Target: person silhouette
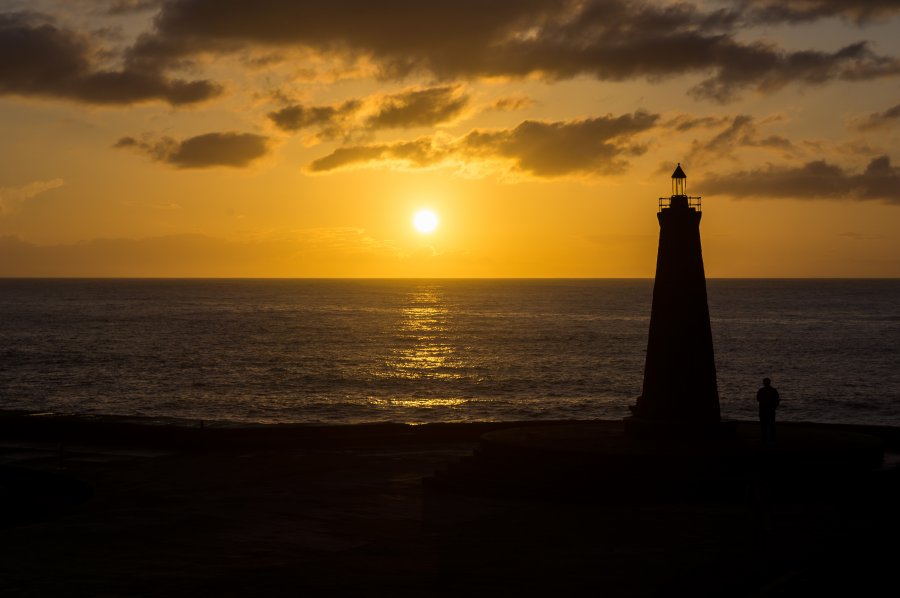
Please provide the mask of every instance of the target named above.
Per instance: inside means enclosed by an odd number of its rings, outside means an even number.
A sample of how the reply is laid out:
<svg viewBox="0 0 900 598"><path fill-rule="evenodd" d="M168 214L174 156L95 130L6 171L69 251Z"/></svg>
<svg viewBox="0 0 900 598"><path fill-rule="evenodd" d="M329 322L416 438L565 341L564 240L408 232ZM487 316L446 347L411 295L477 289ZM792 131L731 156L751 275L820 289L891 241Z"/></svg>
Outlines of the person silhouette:
<svg viewBox="0 0 900 598"><path fill-rule="evenodd" d="M775 413L780 401L779 392L772 386L770 378L763 378L763 386L757 391L757 399L759 406L759 414L761 429L761 435L763 442L768 443L775 440Z"/></svg>

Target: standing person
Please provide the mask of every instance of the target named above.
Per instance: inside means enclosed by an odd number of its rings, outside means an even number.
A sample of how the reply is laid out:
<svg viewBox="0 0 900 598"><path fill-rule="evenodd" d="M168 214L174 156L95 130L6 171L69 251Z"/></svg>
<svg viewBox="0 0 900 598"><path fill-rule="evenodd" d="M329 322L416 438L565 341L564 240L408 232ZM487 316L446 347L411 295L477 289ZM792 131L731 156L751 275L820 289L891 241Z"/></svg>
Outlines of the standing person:
<svg viewBox="0 0 900 598"><path fill-rule="evenodd" d="M770 378L763 378L763 386L757 391L757 399L759 406L759 414L761 429L761 434L763 442L768 443L775 440L775 412L780 400L778 391L772 386Z"/></svg>

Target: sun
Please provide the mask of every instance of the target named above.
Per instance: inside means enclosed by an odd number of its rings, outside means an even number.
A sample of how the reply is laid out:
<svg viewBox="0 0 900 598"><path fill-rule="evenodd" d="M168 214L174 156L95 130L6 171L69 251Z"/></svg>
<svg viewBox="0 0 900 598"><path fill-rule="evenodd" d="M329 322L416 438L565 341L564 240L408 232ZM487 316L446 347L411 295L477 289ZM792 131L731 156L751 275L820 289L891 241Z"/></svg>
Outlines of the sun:
<svg viewBox="0 0 900 598"><path fill-rule="evenodd" d="M427 209L422 209L415 213L412 220L413 225L416 230L423 234L429 234L435 231L438 225L439 221L438 217L435 212Z"/></svg>

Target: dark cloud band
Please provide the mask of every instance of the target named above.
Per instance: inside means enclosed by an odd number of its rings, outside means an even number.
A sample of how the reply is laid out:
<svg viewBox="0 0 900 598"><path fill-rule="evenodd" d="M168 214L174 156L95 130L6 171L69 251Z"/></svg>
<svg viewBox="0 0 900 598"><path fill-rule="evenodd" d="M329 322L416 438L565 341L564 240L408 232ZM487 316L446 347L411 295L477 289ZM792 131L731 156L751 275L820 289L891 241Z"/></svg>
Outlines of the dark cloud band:
<svg viewBox="0 0 900 598"><path fill-rule="evenodd" d="M770 166L765 169L707 176L699 183L705 194L713 195L720 194L740 197L784 198L791 199L833 199L878 200L900 205L900 169L891 165L889 157L882 156L872 160L861 174L853 174L836 165L823 161L813 161L799 167L780 167Z"/></svg>
<svg viewBox="0 0 900 598"><path fill-rule="evenodd" d="M129 53L132 62L164 67L197 52L228 50L248 45L299 46L322 52L363 56L375 61L384 77L402 77L419 70L448 80L484 76L542 76L551 80L586 75L602 80L620 80L704 73L711 75L691 91L695 97L727 102L746 88L768 93L791 83L811 85L837 80L864 80L900 74L900 60L877 54L864 41L836 51L787 51L773 44L739 41L739 27L756 22L808 20L817 15L856 18L885 14L894 9L888 1L877 2L879 10L855 10L849 2L795 1L778 4L759 1L736 2L729 8L705 12L690 3L647 3L622 0L499 0L487 3L480 0L439 1L423 3L395 0L373 3L367 0L311 0L301 3L290 0L258 0L251 4L236 0L184 0L165 3L157 19L155 31L140 38Z"/></svg>
<svg viewBox="0 0 900 598"><path fill-rule="evenodd" d="M155 70L138 69L108 70L96 65L97 49L91 38L67 29L58 27L45 17L28 13L0 14L0 63L0 94L12 94L26 96L52 97L95 104L130 104L154 100L176 105L197 103L221 94L221 86L205 80L188 81L170 78Z"/></svg>

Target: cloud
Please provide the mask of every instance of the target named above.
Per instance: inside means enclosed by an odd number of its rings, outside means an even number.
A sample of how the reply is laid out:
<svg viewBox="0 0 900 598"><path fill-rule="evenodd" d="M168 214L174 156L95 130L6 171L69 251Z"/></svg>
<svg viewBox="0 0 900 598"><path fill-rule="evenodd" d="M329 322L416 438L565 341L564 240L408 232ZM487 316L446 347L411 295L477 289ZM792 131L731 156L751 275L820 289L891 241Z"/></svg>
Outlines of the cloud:
<svg viewBox="0 0 900 598"><path fill-rule="evenodd" d="M776 3L741 2L731 8L705 11L690 3L648 3L619 0L510 0L485 3L480 0L437 0L425 3L390 0L373 5L369 0L326 1L258 0L251 5L237 0L185 0L163 4L153 31L140 37L129 52L131 60L150 65L171 65L194 53L232 50L249 45L301 47L334 56L365 58L377 65L383 78L402 78L414 72L426 72L445 80L491 76L539 76L551 80L587 75L602 80L656 79L685 74L710 74L690 92L694 97L722 102L733 100L745 88L769 94L789 84L817 85L833 81L856 81L900 74L900 60L875 54L864 41L830 52L814 50L790 51L771 43L741 41L739 34L748 21L798 18L804 6L816 7L821 13L869 16L888 12L888 2L875 3L884 10L854 10L849 2L787 2L792 11L775 12Z"/></svg>
<svg viewBox="0 0 900 598"><path fill-rule="evenodd" d="M134 14L152 11L157 11L166 0L13 0L14 3L23 4L31 3L45 5L50 4L54 9L72 14L88 15L92 17L101 16L128 16Z"/></svg>
<svg viewBox="0 0 900 598"><path fill-rule="evenodd" d="M811 50L786 53L778 51L770 44L758 42L748 45L730 43L711 50L719 56L722 65L717 74L690 89L689 94L697 98L709 99L722 103L735 99L739 90L751 87L762 93L772 93L791 83L800 83L808 85L819 85L834 81L859 81L900 74L900 61L894 58L879 56L873 53L866 42L854 43L831 53Z"/></svg>
<svg viewBox="0 0 900 598"><path fill-rule="evenodd" d="M736 149L747 147L762 148L776 150L786 154L794 154L797 150L793 143L784 136L776 135L761 135L756 119L748 115L739 115L732 118L726 127L711 138L703 141L696 140L692 142L688 162L709 161L719 158L731 156ZM674 121L676 129L691 121ZM706 126L708 119L701 119L697 121L698 125L690 126Z"/></svg>
<svg viewBox="0 0 900 598"><path fill-rule="evenodd" d="M501 163L499 169L541 177L553 177L589 174L615 174L624 171L628 165L627 158L644 153L644 146L634 142L634 136L653 127L660 116L641 111L616 117L611 115L591 119L553 122L525 121L513 129L476 130L458 138L446 140L440 137L428 136L412 141L352 146L340 148L309 165L312 172L326 172L338 169L374 163L396 162L407 168L422 168L451 163L466 165Z"/></svg>
<svg viewBox="0 0 900 598"><path fill-rule="evenodd" d="M349 136L352 131L374 131L392 129L408 129L420 127L433 127L453 120L458 117L470 103L470 97L461 91L461 86L441 86L425 88L415 88L392 94L379 94L360 99L352 99L339 104L320 106L305 106L301 104L292 104L268 114L269 119L282 131L293 132L309 129L317 131L318 136L325 139L332 139L342 136Z"/></svg>
<svg viewBox="0 0 900 598"><path fill-rule="evenodd" d="M34 181L22 186L0 188L0 214L8 213L18 208L24 202L40 194L64 185L64 180L59 178L43 181Z"/></svg>
<svg viewBox="0 0 900 598"><path fill-rule="evenodd" d="M196 136L180 141L167 137L156 140L139 140L132 137L123 137L113 145L117 148L132 148L147 154L153 159L182 169L195 168L206 168L219 166L236 167L247 167L255 160L266 155L269 150L268 137L249 133L216 132Z"/></svg>
<svg viewBox="0 0 900 598"><path fill-rule="evenodd" d="M333 106L305 106L298 104L293 104L268 114L269 119L281 130L287 132L295 132L306 129L313 128L318 129L325 138L333 138L339 135L345 127L345 122L355 114L360 106L360 102L356 100L350 100L339 105Z"/></svg>
<svg viewBox="0 0 900 598"><path fill-rule="evenodd" d="M439 143L432 135L412 141L405 141L390 143L353 146L339 148L330 154L313 162L309 168L311 172L325 172L373 162L398 161L407 166L422 168L436 165L444 161L452 154L452 150L441 148Z"/></svg>
<svg viewBox="0 0 900 598"><path fill-rule="evenodd" d="M663 126L682 132L688 131L697 128L709 128L716 127L729 122L730 117L696 117L689 115L682 114L674 117L667 121Z"/></svg>
<svg viewBox="0 0 900 598"><path fill-rule="evenodd" d="M186 81L167 77L159 71L130 69L112 70L100 67L98 63L103 54L90 37L57 26L47 17L30 13L0 13L0 55L7 57L0 62L0 95L14 95L48 97L94 104L130 104L148 101L163 101L173 105L191 104L209 99L222 93L220 86L205 80Z"/></svg>
<svg viewBox="0 0 900 598"><path fill-rule="evenodd" d="M109 5L107 9L108 14L115 15L128 14L158 9L164 0L109 0Z"/></svg>
<svg viewBox="0 0 900 598"><path fill-rule="evenodd" d="M532 106L534 102L528 96L509 96L507 97L499 98L492 104L490 108L497 111L514 111L528 108Z"/></svg>
<svg viewBox="0 0 900 598"><path fill-rule="evenodd" d="M366 119L367 126L371 129L402 129L433 126L456 118L468 105L470 100L469 96L460 92L459 86L445 86L411 90L387 96L380 101L377 111Z"/></svg>
<svg viewBox="0 0 900 598"><path fill-rule="evenodd" d="M888 156L880 156L870 161L862 173L854 174L825 161L814 161L798 167L781 167L770 165L764 169L706 176L699 184L707 195L725 194L734 197L754 197L800 199L834 199L877 200L900 205L900 168L892 166Z"/></svg>
<svg viewBox="0 0 900 598"><path fill-rule="evenodd" d="M525 121L512 130L489 132L476 131L468 134L463 141L463 146L467 152L477 156L496 156L511 159L516 169L539 176L559 176L576 173L614 174L622 171L628 166L623 156L641 155L645 151L642 146L631 144L631 137L652 127L658 119L658 115L638 111L632 114L615 117L611 115L592 119L562 122Z"/></svg>
<svg viewBox="0 0 900 598"><path fill-rule="evenodd" d="M797 23L831 17L838 17L861 24L871 21L877 21L900 13L900 3L894 0L743 0L747 21L758 23Z"/></svg>
<svg viewBox="0 0 900 598"><path fill-rule="evenodd" d="M862 131L873 130L888 125L892 125L900 119L900 104L898 104L881 112L871 114L856 121L856 128Z"/></svg>

